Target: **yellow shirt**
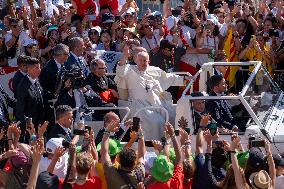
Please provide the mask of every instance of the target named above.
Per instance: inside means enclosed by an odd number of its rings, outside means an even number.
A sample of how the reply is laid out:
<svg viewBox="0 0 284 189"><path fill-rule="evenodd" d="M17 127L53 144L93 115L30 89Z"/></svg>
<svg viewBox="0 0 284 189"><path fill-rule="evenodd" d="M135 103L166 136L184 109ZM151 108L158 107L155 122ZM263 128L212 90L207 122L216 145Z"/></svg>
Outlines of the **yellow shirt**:
<svg viewBox="0 0 284 189"><path fill-rule="evenodd" d="M96 163L96 168L98 175L100 178L102 182L102 189L108 189L106 180L104 172L103 164L99 162ZM115 162L114 165L115 168L118 168L119 164L118 162Z"/></svg>

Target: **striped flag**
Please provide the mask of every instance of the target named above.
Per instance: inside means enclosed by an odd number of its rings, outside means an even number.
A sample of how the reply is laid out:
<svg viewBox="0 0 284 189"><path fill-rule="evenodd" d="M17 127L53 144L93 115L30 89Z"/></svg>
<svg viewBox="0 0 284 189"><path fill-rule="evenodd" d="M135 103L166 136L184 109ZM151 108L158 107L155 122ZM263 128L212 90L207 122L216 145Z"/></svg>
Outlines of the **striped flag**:
<svg viewBox="0 0 284 189"><path fill-rule="evenodd" d="M229 62L235 62L239 61L238 58L233 35L233 30L234 29L230 28L227 34L227 38L224 44L224 49L226 53L228 61ZM229 80L229 88L234 87L236 83L236 79L235 78L236 73L239 69L239 66L230 66L227 70L225 76L225 78L228 82Z"/></svg>

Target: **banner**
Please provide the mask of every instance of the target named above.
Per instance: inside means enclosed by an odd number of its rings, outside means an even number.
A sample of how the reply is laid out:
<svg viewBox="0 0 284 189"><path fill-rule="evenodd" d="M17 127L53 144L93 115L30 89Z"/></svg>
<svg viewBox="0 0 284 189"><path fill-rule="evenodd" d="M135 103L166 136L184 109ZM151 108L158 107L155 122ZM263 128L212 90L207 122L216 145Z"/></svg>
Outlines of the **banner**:
<svg viewBox="0 0 284 189"><path fill-rule="evenodd" d="M0 77L1 83L4 89L10 96L14 96L13 93L12 84L12 80L16 71L17 71L17 67L0 67Z"/></svg>
<svg viewBox="0 0 284 189"><path fill-rule="evenodd" d="M123 54L121 52L109 51L102 50L98 50L94 53L96 53L95 58L99 58L105 61L108 71L107 69L108 74L109 73L114 73L115 69L114 71L115 66L120 59L122 58Z"/></svg>

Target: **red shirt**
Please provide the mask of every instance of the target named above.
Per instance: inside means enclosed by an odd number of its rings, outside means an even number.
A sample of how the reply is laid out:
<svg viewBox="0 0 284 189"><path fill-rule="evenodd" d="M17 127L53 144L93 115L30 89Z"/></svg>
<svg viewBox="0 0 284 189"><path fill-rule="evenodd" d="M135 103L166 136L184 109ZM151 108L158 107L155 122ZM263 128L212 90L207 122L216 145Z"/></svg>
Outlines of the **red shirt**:
<svg viewBox="0 0 284 189"><path fill-rule="evenodd" d="M185 184L184 182L184 189L192 189L193 181L193 179L188 180Z"/></svg>
<svg viewBox="0 0 284 189"><path fill-rule="evenodd" d="M81 16L83 18L84 18L86 14L91 14L96 15L96 11L99 11L95 9L97 8L96 3L94 0L88 0L84 3L81 2L81 0L74 0L75 4L76 2L77 10L77 14ZM89 11L92 10L94 11Z"/></svg>
<svg viewBox="0 0 284 189"><path fill-rule="evenodd" d="M86 184L81 185L75 184L77 183L73 184L73 189L90 189L88 188L92 189L90 188L97 189L101 189L102 187L102 182L100 178L95 176L90 178L84 183Z"/></svg>
<svg viewBox="0 0 284 189"><path fill-rule="evenodd" d="M173 177L168 180L168 181L164 183L160 182L157 182L148 186L147 189L183 189L183 179L184 181L183 167L181 165L177 165L179 166L176 166L173 173Z"/></svg>
<svg viewBox="0 0 284 189"><path fill-rule="evenodd" d="M117 15L119 11L118 12L119 5L118 0L99 0L100 7L104 5L108 5L112 10L112 13L115 15Z"/></svg>

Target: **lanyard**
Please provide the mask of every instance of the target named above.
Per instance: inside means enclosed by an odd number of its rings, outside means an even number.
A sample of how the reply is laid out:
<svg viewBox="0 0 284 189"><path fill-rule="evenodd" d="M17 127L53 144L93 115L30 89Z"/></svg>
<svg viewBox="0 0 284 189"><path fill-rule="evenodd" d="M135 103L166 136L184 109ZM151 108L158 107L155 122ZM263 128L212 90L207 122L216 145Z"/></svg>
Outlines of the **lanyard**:
<svg viewBox="0 0 284 189"><path fill-rule="evenodd" d="M152 49L148 41L146 36L145 35L145 40L150 50L152 50ZM155 42L156 45L159 46L156 38L155 35L153 35ZM154 46L153 50L155 48Z"/></svg>

